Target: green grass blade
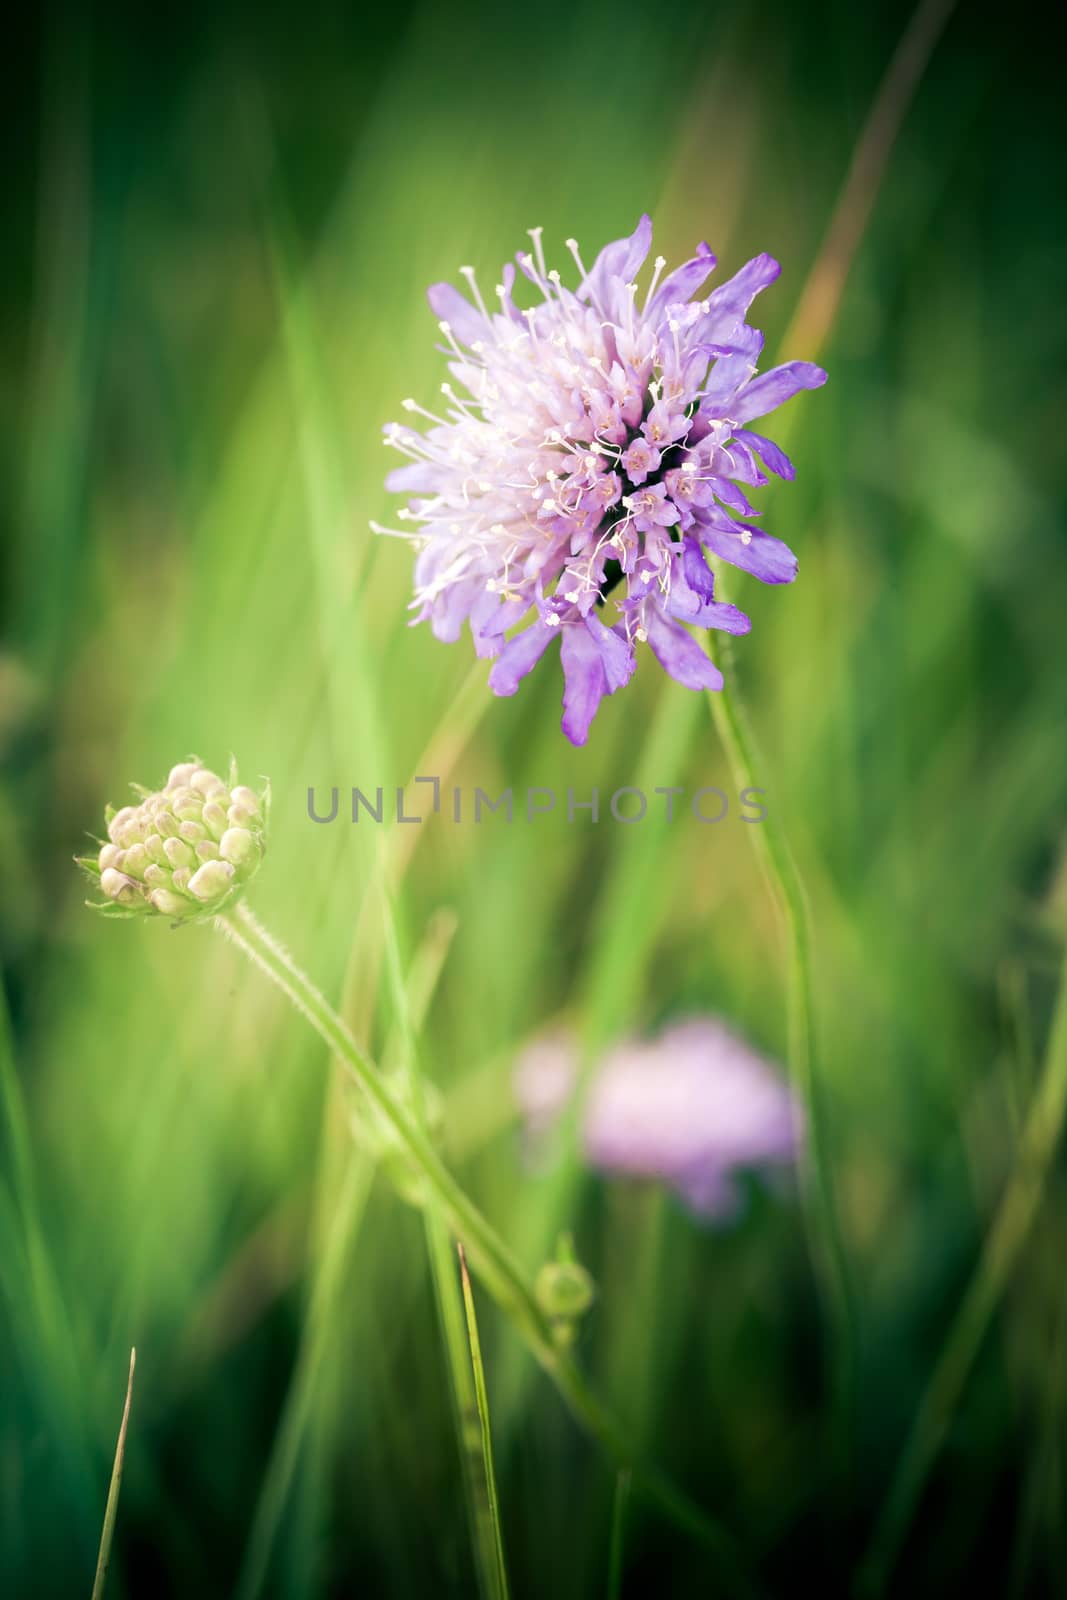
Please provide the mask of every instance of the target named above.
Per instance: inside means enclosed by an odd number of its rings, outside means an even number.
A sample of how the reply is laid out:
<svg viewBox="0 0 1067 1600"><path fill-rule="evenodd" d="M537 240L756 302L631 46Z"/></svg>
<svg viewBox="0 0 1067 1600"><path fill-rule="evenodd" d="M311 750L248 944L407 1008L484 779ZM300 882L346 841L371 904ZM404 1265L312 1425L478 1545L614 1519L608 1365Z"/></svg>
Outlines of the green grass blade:
<svg viewBox="0 0 1067 1600"><path fill-rule="evenodd" d="M480 1403L468 1353L463 1304L452 1261L450 1231L440 1209L430 1197L423 1212L427 1253L449 1376L455 1431L462 1467L466 1506L480 1589L486 1600L503 1600L507 1586L501 1587L502 1558L499 1552L499 1530L495 1525L487 1471L484 1465L482 1431L479 1426ZM409 996L416 987L415 972L406 984L403 977L395 916L383 865L381 902L384 952L396 1019L398 1048L417 1112L422 1116L423 1096L417 1048L417 1033L425 1005L416 1019ZM443 950L436 966L439 972Z"/></svg>
<svg viewBox="0 0 1067 1600"><path fill-rule="evenodd" d="M373 1165L361 1151L352 1153L336 1203L312 1292L297 1363L260 1492L236 1595L239 1600L253 1600L263 1590L272 1552L294 1480L302 1446L307 1433L323 1368L328 1357L339 1298L368 1200L373 1176Z"/></svg>
<svg viewBox="0 0 1067 1600"><path fill-rule="evenodd" d="M786 941L789 1065L807 1113L810 1156L811 1246L825 1292L832 1345L828 1352L829 1381L836 1400L839 1448L847 1453L855 1399L857 1330L855 1301L850 1265L842 1233L832 1162L830 1135L821 1079L818 1073L810 918L806 891L774 807L768 808L761 824L748 831L780 914ZM717 650L725 681L723 691L707 695L714 723L739 789L763 790L728 635L723 635Z"/></svg>
<svg viewBox="0 0 1067 1600"><path fill-rule="evenodd" d="M613 1500L607 1600L620 1600L624 1570L624 1544L625 1520L629 1501L632 1479L630 1471L624 1470L617 1474Z"/></svg>
<svg viewBox="0 0 1067 1600"><path fill-rule="evenodd" d="M494 1544L496 1580L495 1593L501 1600L507 1600L508 1586L499 1508L499 1502L493 1456L490 1421L486 1384L471 1283L461 1243L458 1247L460 1264L463 1296L480 1433L481 1458L484 1470L489 1517L491 1522Z"/></svg>
<svg viewBox="0 0 1067 1600"><path fill-rule="evenodd" d="M425 1229L436 1302L449 1373L456 1431L462 1465L465 1498L480 1592L486 1600L501 1600L500 1567L497 1551L499 1532L495 1525L484 1462L478 1398L469 1351L463 1299L452 1261L452 1243L447 1227L436 1211L427 1211Z"/></svg>
<svg viewBox="0 0 1067 1600"><path fill-rule="evenodd" d="M866 1598L884 1594L892 1568L972 1367L1039 1208L1067 1114L1067 960L1062 971L1044 1071L1021 1138L1014 1170L986 1239L983 1251L930 1379L906 1443L858 1580L858 1592Z"/></svg>
<svg viewBox="0 0 1067 1600"><path fill-rule="evenodd" d="M118 1505L132 1397L136 1358L136 1350L131 1348L128 1382L107 1500L94 1583L92 1591L92 1600L102 1600L105 1588L117 1515Z"/></svg>

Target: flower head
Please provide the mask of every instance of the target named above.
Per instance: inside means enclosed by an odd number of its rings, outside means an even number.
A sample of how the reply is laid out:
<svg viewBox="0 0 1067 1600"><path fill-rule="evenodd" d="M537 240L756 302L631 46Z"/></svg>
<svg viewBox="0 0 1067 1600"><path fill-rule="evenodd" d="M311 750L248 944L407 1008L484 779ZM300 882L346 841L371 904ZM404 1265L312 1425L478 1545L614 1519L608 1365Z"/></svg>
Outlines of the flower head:
<svg viewBox="0 0 1067 1600"><path fill-rule="evenodd" d="M177 922L211 917L238 898L257 869L264 853L269 801L269 785L258 794L238 782L233 767L227 783L194 759L173 767L162 790L153 792L134 786L139 802L119 809L106 808L108 838L95 856L80 861L106 899L95 908L119 916L160 915Z"/></svg>
<svg viewBox="0 0 1067 1600"><path fill-rule="evenodd" d="M792 1093L773 1068L716 1018L694 1018L675 1024L650 1041L630 1041L609 1052L592 1076L582 1113L582 1140L586 1159L597 1171L666 1181L697 1214L725 1221L738 1210L737 1176L743 1171L789 1167L796 1161L803 1136L803 1116ZM543 1135L571 1096L577 1079L577 1051L573 1040L563 1035L533 1043L517 1064L516 1095L533 1133Z"/></svg>
<svg viewBox="0 0 1067 1600"><path fill-rule="evenodd" d="M701 299L716 259L703 243L694 258L664 277L665 260L657 256L644 294L634 282L651 248L652 222L644 215L631 237L608 244L586 272L575 240L567 241L580 279L573 291L546 264L538 228L532 231L533 251L516 259L541 301L523 310L514 301L515 268L507 265L490 310L469 267L462 268L472 300L447 283L434 285L428 294L451 358L442 415L406 400L405 408L430 422L425 432L391 423L385 440L412 460L389 476L388 488L410 496L397 531L417 542L415 620L429 619L437 638L454 642L467 621L479 655L495 658L489 685L508 696L558 637L565 680L563 730L582 745L601 699L627 683L636 665L635 645L646 642L667 673L689 688L721 688L723 678L687 627L747 633L750 620L734 606L716 600L708 557L718 557L769 583L790 582L798 569L792 551L760 528L746 490L795 473L786 454L748 426L800 390L823 384L826 374L812 363L792 362L756 375L763 337L745 321L750 304L779 274L777 262L762 254Z"/></svg>

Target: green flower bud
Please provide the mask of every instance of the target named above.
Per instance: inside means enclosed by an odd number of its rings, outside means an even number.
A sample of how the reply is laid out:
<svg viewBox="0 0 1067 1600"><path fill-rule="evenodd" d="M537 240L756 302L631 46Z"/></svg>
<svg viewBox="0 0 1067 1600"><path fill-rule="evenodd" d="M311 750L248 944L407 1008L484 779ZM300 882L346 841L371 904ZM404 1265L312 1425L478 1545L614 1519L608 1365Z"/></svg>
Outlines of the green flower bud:
<svg viewBox="0 0 1067 1600"><path fill-rule="evenodd" d="M541 1308L550 1318L571 1321L583 1316L590 1308L596 1295L591 1275L576 1262L548 1262L543 1265L537 1276L535 1287L536 1297Z"/></svg>
<svg viewBox="0 0 1067 1600"><path fill-rule="evenodd" d="M211 917L232 903L245 889L264 855L270 788L258 795L246 786L237 784L233 769L227 782L195 760L174 766L162 791L136 790L140 803L107 811L107 836L95 858L80 861L105 898L97 908L113 915L155 914L179 921Z"/></svg>
<svg viewBox="0 0 1067 1600"><path fill-rule="evenodd" d="M559 1239L556 1259L544 1264L538 1272L534 1287L535 1297L541 1310L550 1321L556 1341L564 1347L572 1343L580 1320L590 1309L595 1298L595 1284L590 1274L574 1258L572 1242L567 1234Z"/></svg>

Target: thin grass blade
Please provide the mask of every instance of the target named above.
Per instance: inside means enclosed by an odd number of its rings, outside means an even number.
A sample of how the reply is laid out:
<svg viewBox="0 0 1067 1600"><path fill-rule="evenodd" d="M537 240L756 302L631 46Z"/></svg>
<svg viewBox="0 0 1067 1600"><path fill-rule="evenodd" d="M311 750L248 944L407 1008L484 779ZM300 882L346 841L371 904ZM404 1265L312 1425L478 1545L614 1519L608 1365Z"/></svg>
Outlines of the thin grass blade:
<svg viewBox="0 0 1067 1600"><path fill-rule="evenodd" d="M116 1522L133 1388L137 1350L131 1348L128 1382L107 1500L92 1596L92 1600L102 1600L105 1588Z"/></svg>
<svg viewBox="0 0 1067 1600"><path fill-rule="evenodd" d="M462 1244L458 1245L463 1295L480 1432L481 1455L484 1471L489 1515L493 1534L496 1563L496 1594L500 1600L507 1600L508 1585L492 1446L490 1419L486 1384L471 1283Z"/></svg>

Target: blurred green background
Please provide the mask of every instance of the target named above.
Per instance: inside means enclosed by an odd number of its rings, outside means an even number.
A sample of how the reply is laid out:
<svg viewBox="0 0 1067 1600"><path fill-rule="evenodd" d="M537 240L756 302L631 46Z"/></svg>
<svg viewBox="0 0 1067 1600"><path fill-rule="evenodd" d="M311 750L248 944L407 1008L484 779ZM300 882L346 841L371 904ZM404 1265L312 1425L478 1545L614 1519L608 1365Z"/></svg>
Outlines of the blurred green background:
<svg viewBox="0 0 1067 1600"><path fill-rule="evenodd" d="M323 1047L238 955L206 930L106 925L90 916L71 858L131 778L153 785L188 752L274 781L273 848L252 896L257 910L333 997L378 1052L394 1026L373 915L352 952L381 834L307 822L306 787L394 785L433 770L465 788L730 784L705 704L646 664L575 752L559 734L559 666L547 664L508 702L471 683L471 652L407 627L410 551L367 530L389 512L380 430L410 393L430 402L443 373L423 288L471 261L489 284L536 223L561 267L571 233L589 255L649 210L669 260L707 238L728 273L762 249L784 264L754 315L776 353L824 247L860 139L910 14L900 6L776 1L661 7L548 0L536 8L310 5L282 13L102 6L25 17L8 38L2 117L8 219L1 282L0 890L5 1008L0 1039L0 1590L9 1595L88 1595L131 1343L139 1371L110 1591L117 1595L470 1594L475 1583L441 1347L419 1221L352 1152ZM427 1003L421 1064L444 1093L449 1161L532 1271L567 1225L600 1288L579 1357L657 1459L730 1528L766 1592L848 1593L920 1398L1012 1174L1049 1030L1066 900L1057 887L1067 794L1067 556L1061 531L1065 232L1054 199L1062 130L1060 64L992 7L961 5L915 55L915 99L875 125L836 236L849 272L831 316L808 301L784 355L822 358L832 380L785 422L799 481L764 495L768 525L800 553L801 579L784 591L734 583L755 627L737 651L774 807L787 825L814 907L820 1035L845 1233L858 1287L862 1354L855 1465L844 1485L831 1472L820 1314L798 1205L755 1191L738 1225L709 1231L666 1195L589 1178L561 1214L552 1178L525 1164L510 1097L510 1064L521 1041L563 1012L597 1043L696 1009L724 1014L777 1060L786 1050L781 932L743 827L652 820L631 829L558 812L527 827L426 825L397 894L407 960L441 969ZM1064 1497L1067 1184L1053 1171L909 1531L898 1573L913 1594L942 1595L980 1578L1004 1595L1067 1593ZM508 1561L516 1596L606 1593L613 1476L489 1301L479 1297ZM625 1521L625 1594L730 1592L705 1551L637 1497Z"/></svg>

